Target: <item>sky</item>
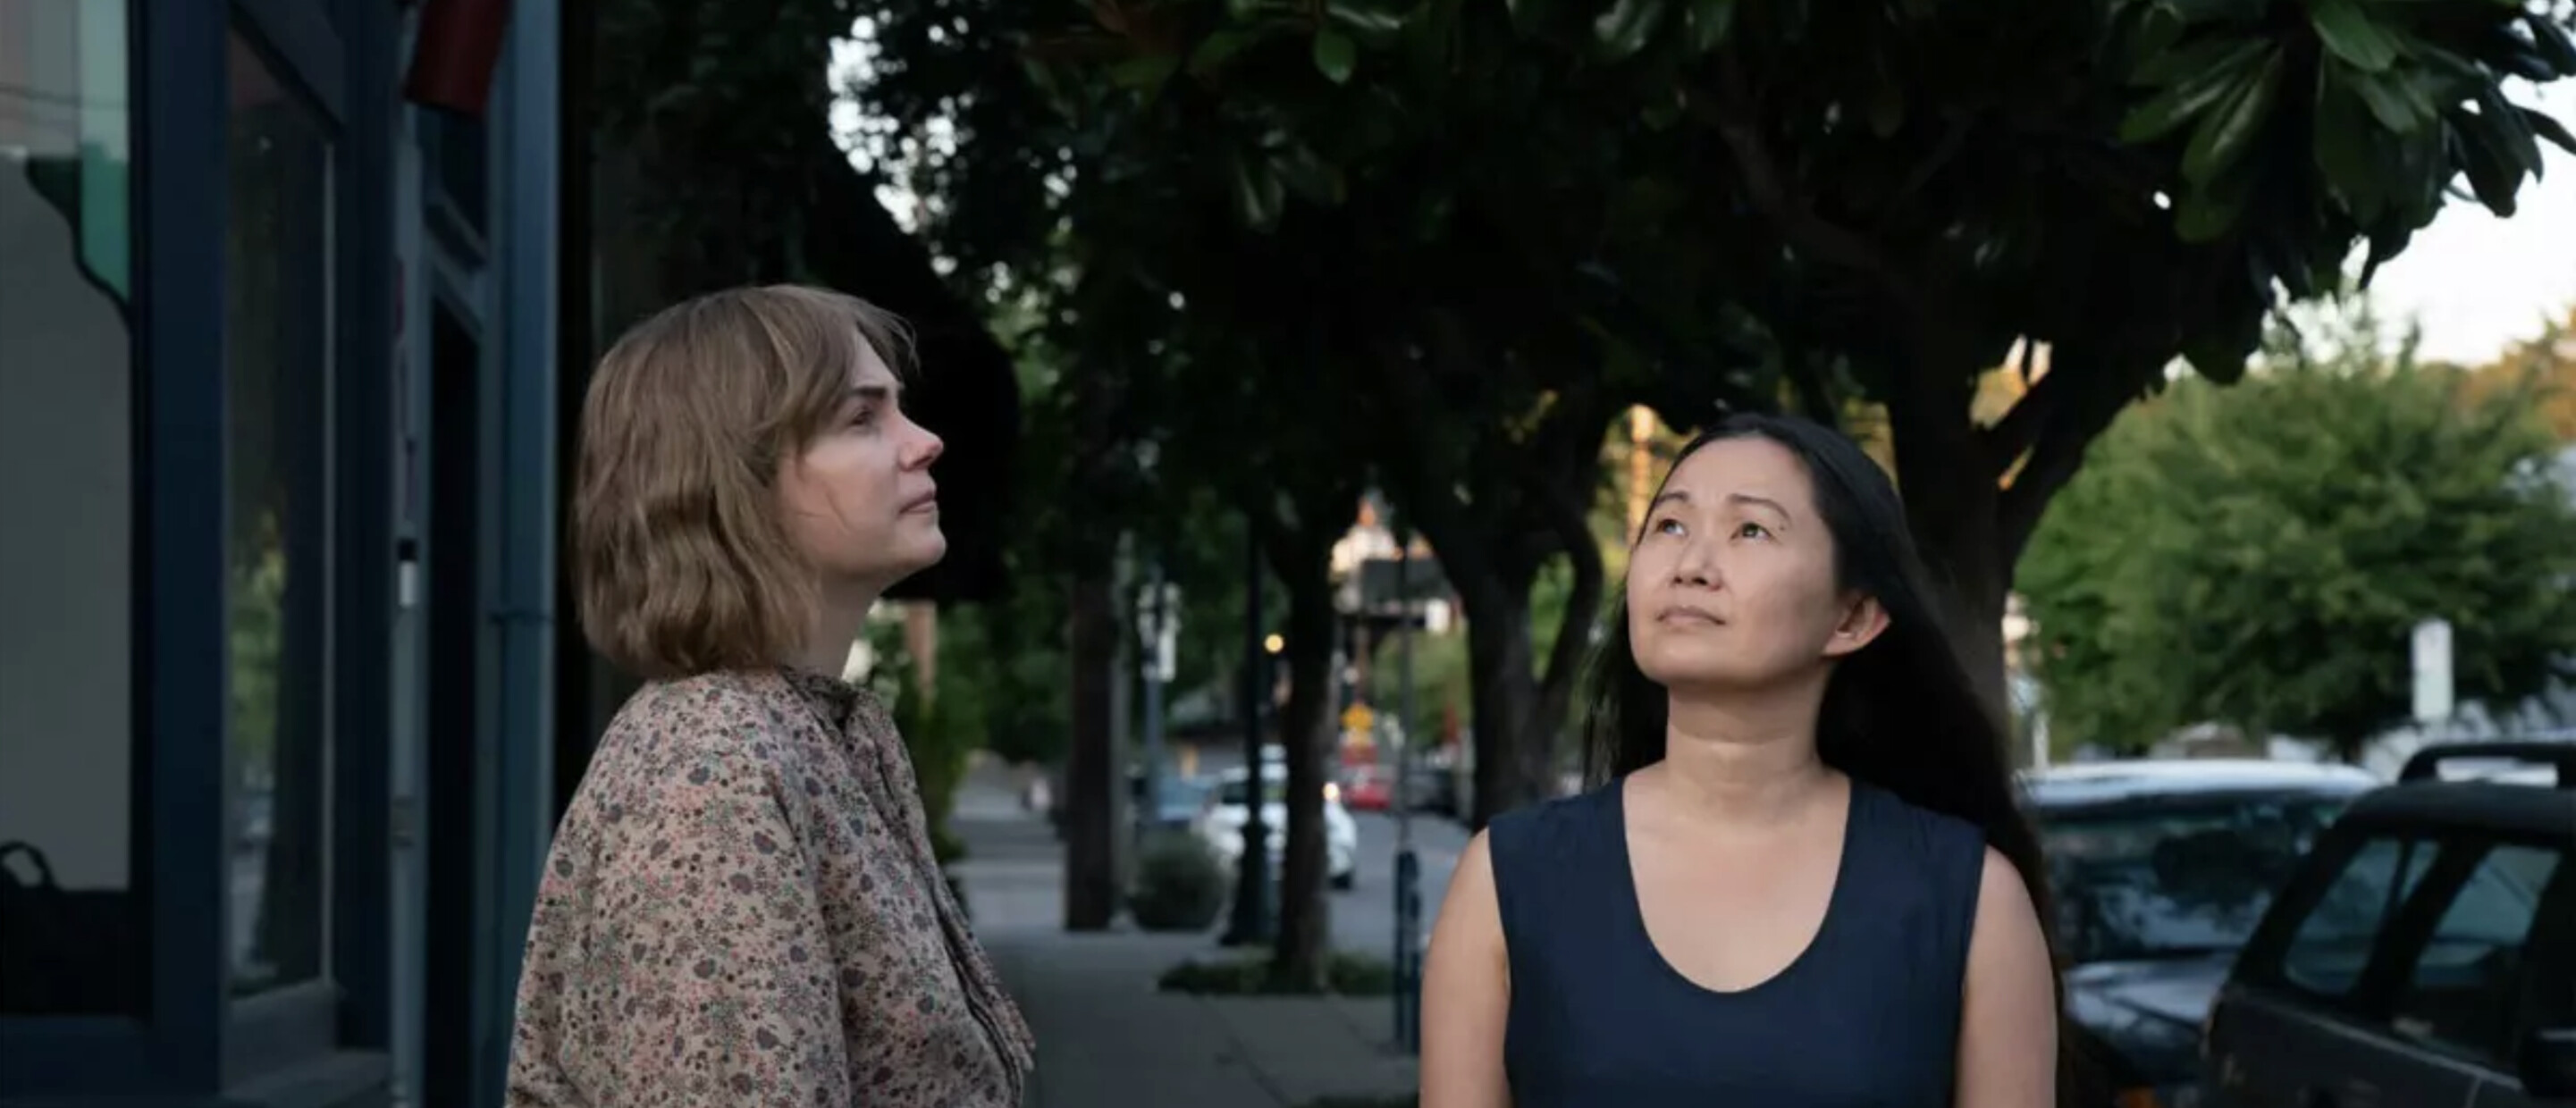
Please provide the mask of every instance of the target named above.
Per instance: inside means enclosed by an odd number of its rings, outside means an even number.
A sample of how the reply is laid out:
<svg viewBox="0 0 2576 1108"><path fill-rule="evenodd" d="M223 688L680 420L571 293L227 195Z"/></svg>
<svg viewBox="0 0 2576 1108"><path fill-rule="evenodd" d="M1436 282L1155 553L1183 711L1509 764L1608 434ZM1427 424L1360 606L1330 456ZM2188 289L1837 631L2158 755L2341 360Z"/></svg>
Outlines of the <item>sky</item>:
<svg viewBox="0 0 2576 1108"><path fill-rule="evenodd" d="M2537 336L2545 319L2563 319L2576 302L2576 157L2544 143L2547 165L2540 183L2525 182L2515 217L2501 221L2476 203L2453 200L2398 258L2385 265L2372 283L2373 301L2386 319L2396 321L2411 317L2422 326L2421 357L2464 364L2484 363L2516 341ZM2514 91L2517 102L2540 108L2576 130L2576 81L2563 81L2536 91L2526 84Z"/></svg>

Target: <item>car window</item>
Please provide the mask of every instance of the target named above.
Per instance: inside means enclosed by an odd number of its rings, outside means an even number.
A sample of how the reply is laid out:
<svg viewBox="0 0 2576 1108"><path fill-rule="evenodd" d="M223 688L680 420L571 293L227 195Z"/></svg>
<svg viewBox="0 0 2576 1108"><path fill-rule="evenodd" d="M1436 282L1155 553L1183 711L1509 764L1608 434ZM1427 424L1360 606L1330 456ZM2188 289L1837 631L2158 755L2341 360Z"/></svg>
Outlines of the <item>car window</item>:
<svg viewBox="0 0 2576 1108"><path fill-rule="evenodd" d="M2061 944L2075 963L2186 957L2235 951L2246 942L2280 884L2346 802L2338 797L2285 797L2263 794L2176 801L2143 808L2129 805L2097 809L2042 810L2037 820L2056 898Z"/></svg>
<svg viewBox="0 0 2576 1108"><path fill-rule="evenodd" d="M2527 996L2526 940L2532 930L2542 892L2563 860L2558 850L2518 844L2498 844L2488 848L2452 898L2395 997L2390 1022L2400 1033L2452 1047L2509 1070L2517 1017Z"/></svg>
<svg viewBox="0 0 2576 1108"><path fill-rule="evenodd" d="M2330 885L2300 920L2280 958L2279 974L2290 984L2324 998L2348 997L2363 975L2382 929L2415 890L2439 850L2433 842L2410 838L2377 837L2364 841L2349 857Z"/></svg>

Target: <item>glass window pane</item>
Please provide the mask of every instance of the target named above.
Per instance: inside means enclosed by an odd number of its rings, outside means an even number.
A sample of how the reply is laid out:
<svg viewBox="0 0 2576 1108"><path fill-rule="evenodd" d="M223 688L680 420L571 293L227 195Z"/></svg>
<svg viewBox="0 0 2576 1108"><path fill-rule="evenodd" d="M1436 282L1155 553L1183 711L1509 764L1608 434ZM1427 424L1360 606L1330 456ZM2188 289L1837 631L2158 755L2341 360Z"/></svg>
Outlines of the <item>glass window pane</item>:
<svg viewBox="0 0 2576 1108"><path fill-rule="evenodd" d="M488 205L486 129L482 121L441 111L424 111L418 115L428 155L437 168L434 178L457 214L477 233L487 233Z"/></svg>
<svg viewBox="0 0 2576 1108"><path fill-rule="evenodd" d="M226 245L230 638L233 853L231 921L234 990L249 993L318 977L325 962L328 801L324 699L330 686L323 640L327 625L327 355L331 314L327 281L329 146L313 113L291 93L261 53L236 31L230 47L229 214Z"/></svg>
<svg viewBox="0 0 2576 1108"><path fill-rule="evenodd" d="M2322 996L2341 997L2351 993L2367 966L2384 924L2397 913L2431 865L2438 848L2435 844L2415 840L2373 839L2353 854L2334 882L2303 919L2283 955L2282 973L2291 983Z"/></svg>
<svg viewBox="0 0 2576 1108"><path fill-rule="evenodd" d="M2524 845L2499 845L2488 851L2449 904L2411 971L2392 1011L2392 1024L2402 1032L2482 1055L2498 1067L2509 1068L2518 1017L2529 1001L2536 1007L2552 989L2566 990L2567 982L2544 982L2525 965L2526 941L2539 911L2539 901L2562 857L2558 851Z"/></svg>
<svg viewBox="0 0 2576 1108"><path fill-rule="evenodd" d="M136 847L133 600L135 487L132 424L136 390L124 294L129 261L127 14L122 4L80 0L0 0L0 521L0 643L0 845L0 1015L68 1015L140 1012L150 975L146 876Z"/></svg>
<svg viewBox="0 0 2576 1108"><path fill-rule="evenodd" d="M2043 814L2041 832L2059 915L2060 941L2068 957L2077 964L2227 952L2240 948L2251 936L2275 891L2344 804L2341 799L2250 796L2138 809Z"/></svg>

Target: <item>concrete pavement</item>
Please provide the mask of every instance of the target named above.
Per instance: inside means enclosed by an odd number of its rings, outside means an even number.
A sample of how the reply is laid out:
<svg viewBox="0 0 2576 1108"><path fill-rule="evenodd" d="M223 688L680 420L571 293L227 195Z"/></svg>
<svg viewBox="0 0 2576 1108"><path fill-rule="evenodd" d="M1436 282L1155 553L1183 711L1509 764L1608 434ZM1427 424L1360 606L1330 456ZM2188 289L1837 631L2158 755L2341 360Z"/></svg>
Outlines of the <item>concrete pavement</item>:
<svg viewBox="0 0 2576 1108"><path fill-rule="evenodd" d="M968 856L952 868L967 896L977 932L1038 1036L1038 1064L1027 1108L1295 1108L1320 1098L1391 1096L1409 1093L1416 1083L1414 1061L1391 1047L1392 1003L1385 998L1199 997L1157 992L1154 981L1166 968L1193 957L1230 957L1207 936L1152 934L1123 929L1097 934L1067 934L1060 929L1063 877L1060 846L1043 820L1024 814L999 776L978 773L962 788L950 827L967 844Z"/></svg>

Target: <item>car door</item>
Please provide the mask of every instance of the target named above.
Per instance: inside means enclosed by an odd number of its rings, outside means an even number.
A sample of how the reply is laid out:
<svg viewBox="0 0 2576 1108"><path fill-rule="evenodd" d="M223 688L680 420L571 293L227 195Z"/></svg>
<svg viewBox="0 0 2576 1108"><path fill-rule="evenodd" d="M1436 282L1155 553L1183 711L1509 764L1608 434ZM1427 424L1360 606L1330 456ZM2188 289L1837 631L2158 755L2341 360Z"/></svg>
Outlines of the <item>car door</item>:
<svg viewBox="0 0 2576 1108"><path fill-rule="evenodd" d="M2405 1108L2464 1105L2478 1082L2468 1072L2407 1072L2392 1078L2377 1067L2354 1069L2356 1053L2367 1053L2386 1001L2388 942L2425 914L2428 879L2444 861L2445 845L2432 838L2393 830L2357 829L2346 823L2321 846L2310 867L2294 879L2247 947L2213 1011L2207 1034L2206 1088L2216 1108Z"/></svg>
<svg viewBox="0 0 2576 1108"><path fill-rule="evenodd" d="M2458 844L2477 856L2412 958L2389 999L2386 1022L2398 1048L2353 1060L2357 1067L2437 1069L2470 1073L2477 1083L2472 1108L2537 1108L2542 1102L2525 1096L2513 1061L2522 1036L2542 1026L2565 1027L2576 1013L2576 986L2566 980L2561 945L2572 940L2563 914L2576 873L2569 872L2564 845L2534 840L2493 840Z"/></svg>
<svg viewBox="0 0 2576 1108"><path fill-rule="evenodd" d="M2529 958L2544 890L2561 881L2563 850L2549 844L2453 834L2439 839L2375 838L2355 850L2332 887L2368 890L2383 905L2365 957L2356 962L2338 941L2354 919L2322 895L2278 949L2245 966L2245 1002L2226 1011L2224 1037L2213 1027L2212 1076L2223 1104L2331 1108L2424 1105L2526 1106L2510 1061L2525 1022L2564 1016L2546 1011L2556 994L2535 984Z"/></svg>

